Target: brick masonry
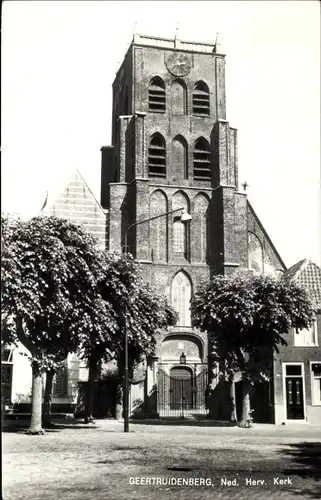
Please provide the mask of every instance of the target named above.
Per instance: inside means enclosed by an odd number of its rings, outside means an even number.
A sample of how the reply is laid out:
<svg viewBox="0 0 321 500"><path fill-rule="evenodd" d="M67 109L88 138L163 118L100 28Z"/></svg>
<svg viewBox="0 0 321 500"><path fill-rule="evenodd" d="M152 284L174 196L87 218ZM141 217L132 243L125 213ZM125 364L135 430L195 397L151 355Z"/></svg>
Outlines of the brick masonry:
<svg viewBox="0 0 321 500"><path fill-rule="evenodd" d="M130 225L156 215L182 207L192 215L192 221L187 226L187 247L185 253L176 253L173 247L175 214L170 214L157 220L131 228L128 233L128 249L141 263L146 281L154 284L160 292L171 298L173 280L179 271L186 274L194 291L200 281L218 273L225 274L248 271L250 262L253 268L276 275L279 269L286 268L247 200L246 194L238 191L237 129L231 127L226 119L225 75L225 56L215 52L215 48L205 44L195 45L177 41L172 46L169 41L136 36L126 55L113 83L113 110L112 127L113 147L102 149L102 173L101 202L110 212L108 249L120 252L124 248L126 231ZM196 343L201 342L204 347L199 361L207 364L207 338L190 327L177 327L158 336L153 371L157 362L168 363L168 370L175 365L173 355L178 352L176 343L163 342L171 335L176 339L190 339ZM166 177L149 177L149 139L155 133L162 134L165 146ZM211 180L194 180L194 144L201 136L209 143ZM195 82L203 81L208 86L210 107L208 116L193 114L193 93ZM156 75L164 82L165 112L151 112L149 108L149 84ZM176 52L187 58L190 70L179 76L168 70L167 60ZM256 236L255 244L249 245L249 233ZM150 373L149 384L154 385L157 381ZM139 398L139 388L135 387L135 399Z"/></svg>

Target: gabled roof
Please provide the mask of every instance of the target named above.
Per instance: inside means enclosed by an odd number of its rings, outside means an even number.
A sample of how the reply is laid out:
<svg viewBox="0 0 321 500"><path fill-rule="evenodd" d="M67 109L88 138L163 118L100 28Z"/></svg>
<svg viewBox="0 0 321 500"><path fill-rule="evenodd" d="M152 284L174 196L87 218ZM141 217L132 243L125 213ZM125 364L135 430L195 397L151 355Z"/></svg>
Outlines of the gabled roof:
<svg viewBox="0 0 321 500"><path fill-rule="evenodd" d="M106 249L106 224L107 220L106 215L106 211L102 208L78 170L76 170L70 179L65 188L55 200L54 202L46 202L42 210L43 215L60 217L65 218L77 224L81 225L90 233L98 239L100 247Z"/></svg>
<svg viewBox="0 0 321 500"><path fill-rule="evenodd" d="M248 211L250 212L255 220L256 223L260 228L262 232L272 251L279 262L280 266L283 268L284 272L287 268L281 257L275 247L267 232L263 226L259 218L253 208L253 207L249 201L247 200Z"/></svg>
<svg viewBox="0 0 321 500"><path fill-rule="evenodd" d="M311 299L317 308L321 310L321 269L318 265L311 261L307 259L303 259L294 265L285 272L284 276L291 280L295 281L296 283L307 291Z"/></svg>

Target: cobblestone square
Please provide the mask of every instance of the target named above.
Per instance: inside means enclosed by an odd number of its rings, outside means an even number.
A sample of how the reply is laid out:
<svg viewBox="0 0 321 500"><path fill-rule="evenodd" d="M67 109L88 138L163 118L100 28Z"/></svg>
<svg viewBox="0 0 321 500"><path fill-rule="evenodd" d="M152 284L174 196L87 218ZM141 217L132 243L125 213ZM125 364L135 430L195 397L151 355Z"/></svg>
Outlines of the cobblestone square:
<svg viewBox="0 0 321 500"><path fill-rule="evenodd" d="M124 435L121 422L106 420L97 422L93 427L76 426L60 426L41 436L28 436L21 432L3 432L3 500L51 500L59 498L73 500L110 500L215 499L317 499L321 499L321 426L287 426L257 425L249 430L234 427L180 425L130 424L130 432Z"/></svg>

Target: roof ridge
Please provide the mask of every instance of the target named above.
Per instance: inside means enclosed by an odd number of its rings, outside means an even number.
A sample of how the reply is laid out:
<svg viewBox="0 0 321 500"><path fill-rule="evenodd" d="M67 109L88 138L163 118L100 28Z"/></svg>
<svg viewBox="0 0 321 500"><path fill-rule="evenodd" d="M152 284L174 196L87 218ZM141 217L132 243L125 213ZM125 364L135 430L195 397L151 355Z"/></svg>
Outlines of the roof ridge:
<svg viewBox="0 0 321 500"><path fill-rule="evenodd" d="M75 170L77 174L78 173L85 185L94 199L96 203L103 213L104 214L106 214L106 210L102 207L99 201L98 201L90 188L82 175L77 167L76 168Z"/></svg>
<svg viewBox="0 0 321 500"><path fill-rule="evenodd" d="M85 186L88 190L96 204L103 214L104 215L106 215L106 211L101 205L95 196L85 180L83 176L77 167L70 174L67 179L66 177L66 182L64 182L64 185L58 195L51 199L52 197L50 190L48 190L47 201L46 205L43 209L44 213L49 207L53 207L56 203L57 204L62 194L68 187L74 178L78 175L81 179Z"/></svg>

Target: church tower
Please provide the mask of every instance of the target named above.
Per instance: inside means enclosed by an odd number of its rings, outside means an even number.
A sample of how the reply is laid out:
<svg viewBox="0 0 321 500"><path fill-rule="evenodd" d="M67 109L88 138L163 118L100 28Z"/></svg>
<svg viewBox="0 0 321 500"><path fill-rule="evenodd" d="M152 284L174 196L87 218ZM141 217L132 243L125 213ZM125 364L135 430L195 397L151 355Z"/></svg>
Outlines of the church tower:
<svg viewBox="0 0 321 500"><path fill-rule="evenodd" d="M238 192L237 130L229 126L226 116L225 75L225 55L220 52L218 44L199 43L135 35L115 78L113 88L112 146L102 148L102 170L101 203L109 212L108 249L112 251L129 251L143 266L146 280L157 286L158 291L168 296L179 315L178 325L158 338L156 357L147 371L147 393L156 382L156 365L161 375L158 379L158 413L161 413L159 400L163 399L162 408L175 409L175 402L168 402L168 392L175 377L186 379L194 391L203 392L206 384L197 381L207 370L207 339L205 334L194 331L191 325L190 299L200 280L208 280L212 274L229 274L237 270L248 269L248 204L246 194ZM192 216L191 222L182 222L180 208ZM133 224L168 212L168 214L128 229ZM191 399L189 405L195 407L200 404ZM186 398L194 398L187 390ZM204 394L197 399L204 402Z"/></svg>
<svg viewBox="0 0 321 500"><path fill-rule="evenodd" d="M102 205L110 212L109 249L117 251L124 250L126 228L135 222L182 207L193 216L192 222L187 225L181 222L179 212L146 224L139 225L128 233L128 250L140 261L151 267L185 267L207 278L208 272L225 273L237 267L247 267L247 248L246 227L241 221L246 219L246 196L238 191L237 150L237 131L229 126L226 120L225 89L225 56L217 51L218 45L188 42L135 35L113 84L112 147L102 147Z"/></svg>

